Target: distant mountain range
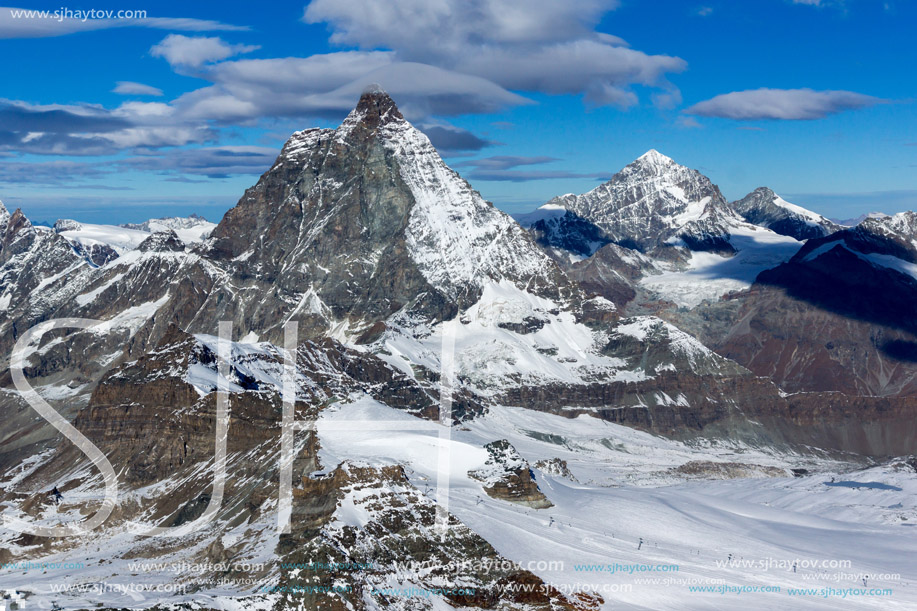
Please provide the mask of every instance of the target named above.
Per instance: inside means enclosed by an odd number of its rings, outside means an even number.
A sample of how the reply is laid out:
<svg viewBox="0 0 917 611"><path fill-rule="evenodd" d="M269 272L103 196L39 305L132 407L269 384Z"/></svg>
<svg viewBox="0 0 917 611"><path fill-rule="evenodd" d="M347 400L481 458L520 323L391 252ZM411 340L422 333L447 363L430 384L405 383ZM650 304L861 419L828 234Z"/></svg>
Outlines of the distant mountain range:
<svg viewBox="0 0 917 611"><path fill-rule="evenodd" d="M101 564L106 578L159 582L135 563L192 561L208 567L195 576L169 576L194 588L190 594L143 597L132 606L261 609L601 609L623 602L645 608L682 608L651 593L634 598L610 590L571 593L529 559L556 555L566 560L565 579L579 579L574 562L676 558L684 573L711 574L714 554L774 554L826 545L826 528L856 538L820 514L829 502L814 501L805 520L759 496L771 477L788 489L796 476L822 496L822 482L804 476L873 466L873 477L891 477L917 440L917 214L873 215L855 224L831 221L761 188L731 203L709 179L652 149L588 193L562 195L516 220L491 205L442 159L384 91L372 87L338 128L294 132L273 164L217 225L198 217L157 219L119 227L62 220L45 229L0 205L0 350L5 356L37 324L42 333L22 355L23 371L37 396L13 391L15 358L0 370L0 501L6 514L47 526L80 522L102 506L100 468L29 409L23 397L42 397L102 451L121 484L118 507L97 531L39 545L35 535L0 531L0 562L78 556L87 562L71 572L10 576L10 584L43 601L49 579L92 583ZM714 502L717 488L681 488L691 482L750 477L740 498ZM122 601L72 592L54 598L55 608L119 607ZM278 487L287 468L293 472L288 533L278 534ZM857 545L875 555L898 539L876 525ZM184 527L178 537L152 540L129 534L129 528ZM299 423L289 455L281 455L281 423L292 414ZM258 587L213 585L242 565ZM308 562L370 566L372 570L289 570ZM218 437L223 391L231 398L225 439ZM859 512L894 522L890 497L880 507ZM432 593L421 598L392 594L395 586ZM64 491L61 506L44 501L50 489ZM678 535L655 534L668 523L678 524ZM212 483L220 464L228 466L223 484Z"/></svg>

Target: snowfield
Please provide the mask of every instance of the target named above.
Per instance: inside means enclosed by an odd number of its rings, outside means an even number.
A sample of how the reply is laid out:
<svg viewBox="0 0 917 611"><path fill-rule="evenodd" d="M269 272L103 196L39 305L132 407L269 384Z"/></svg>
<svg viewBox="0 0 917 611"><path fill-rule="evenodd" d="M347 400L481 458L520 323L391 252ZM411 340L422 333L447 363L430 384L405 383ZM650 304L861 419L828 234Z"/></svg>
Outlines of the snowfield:
<svg viewBox="0 0 917 611"><path fill-rule="evenodd" d="M666 271L660 274L647 276L640 281L641 285L665 299L673 302L682 307L692 308L707 300L716 301L724 294L749 288L754 282L758 274L787 261L801 248L802 242L766 229L745 224L733 228L729 239L739 253L730 257L708 252L692 252L687 269Z"/></svg>
<svg viewBox="0 0 917 611"><path fill-rule="evenodd" d="M120 255L136 248L155 232L173 230L184 243L189 244L200 242L207 238L217 225L198 217L181 218L172 216L172 218L152 219L141 224L115 225L92 224L68 220L59 220L56 224L58 233L72 243L78 243L86 247L107 246Z"/></svg>
<svg viewBox="0 0 917 611"><path fill-rule="evenodd" d="M909 560L917 551L917 539L909 526L917 517L917 477L885 466L854 471L845 463L774 454L736 445L694 447L584 416L572 419L503 406L463 427L444 432L410 430L411 418L364 397L325 413L318 423L322 461L327 467L346 456L377 465L398 463L408 466L412 483L436 499L441 444L448 446L448 509L493 544L501 554L531 570L563 592L591 591L601 594L607 609L910 609L917 605L917 566ZM530 464L555 457L566 461L575 480L535 470L539 486L555 507L537 510L490 498L466 472L482 467L487 457L482 444L507 438ZM784 469L783 477L688 481L671 469L695 461L739 462ZM792 478L789 468L809 468L813 475ZM864 484L828 485L832 479ZM405 421L406 431L394 431L396 421ZM893 590L883 595L871 589Z"/></svg>

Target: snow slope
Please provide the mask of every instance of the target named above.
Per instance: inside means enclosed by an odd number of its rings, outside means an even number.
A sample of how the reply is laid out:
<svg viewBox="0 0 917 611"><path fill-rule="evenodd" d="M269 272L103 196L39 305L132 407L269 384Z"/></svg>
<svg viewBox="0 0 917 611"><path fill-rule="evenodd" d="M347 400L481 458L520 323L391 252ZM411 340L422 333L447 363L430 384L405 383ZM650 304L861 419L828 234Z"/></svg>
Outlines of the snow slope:
<svg viewBox="0 0 917 611"><path fill-rule="evenodd" d="M139 246L152 233L111 225L90 224L69 220L60 220L55 225L57 233L72 242L77 242L86 246L105 245L110 247L120 255Z"/></svg>
<svg viewBox="0 0 917 611"><path fill-rule="evenodd" d="M729 257L707 252L692 252L686 269L673 269L657 275L646 276L640 281L641 285L665 299L673 302L682 307L695 307L705 300L715 301L728 292L748 289L759 273L789 260L801 247L802 243L790 237L780 235L770 230L750 225L734 228L730 240L738 251L736 255Z"/></svg>
<svg viewBox="0 0 917 611"><path fill-rule="evenodd" d="M454 171L445 164L426 136L403 119L383 119L382 143L397 159L401 176L414 198L406 233L406 241L414 261L429 283L451 297L471 287L479 287L488 280L510 279L519 282L529 281L534 278L549 278L554 270L554 263L535 246L525 231L507 214L495 208ZM342 133L361 119L356 110L345 121L339 129Z"/></svg>
<svg viewBox="0 0 917 611"><path fill-rule="evenodd" d="M327 467L345 455L376 465L404 463L414 484L436 499L439 473L449 475L448 509L491 542L501 554L531 570L564 593L597 592L608 609L698 610L705 609L907 609L917 605L917 567L910 561L917 544L906 525L917 516L917 478L887 467L851 472L849 465L792 456L777 456L738 446L692 447L584 416L571 420L521 409L499 408L459 430L410 431L413 423L404 415L363 397L325 413L318 424L322 460ZM536 470L538 485L555 506L542 511L489 498L466 471L481 467L487 457L481 444L507 438L529 462L558 457L566 460L577 481ZM737 461L784 468L804 466L816 472L811 476L689 481L679 481L670 469L690 460ZM868 588L891 589L892 593L869 593L860 580L868 575ZM831 484L831 479L872 485ZM439 463L445 443L447 464Z"/></svg>
<svg viewBox="0 0 917 611"><path fill-rule="evenodd" d="M152 219L141 224L114 225L92 224L63 219L55 222L55 231L73 243L79 243L87 247L102 245L110 247L119 255L135 248L154 232L174 230L181 240L187 244L199 242L207 238L216 225L198 217Z"/></svg>

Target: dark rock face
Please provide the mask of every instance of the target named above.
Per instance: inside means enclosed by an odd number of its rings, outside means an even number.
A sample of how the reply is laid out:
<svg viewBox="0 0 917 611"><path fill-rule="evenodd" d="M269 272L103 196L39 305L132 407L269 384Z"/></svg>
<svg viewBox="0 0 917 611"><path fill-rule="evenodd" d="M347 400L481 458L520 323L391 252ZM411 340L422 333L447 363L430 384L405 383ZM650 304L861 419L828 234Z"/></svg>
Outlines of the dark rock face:
<svg viewBox="0 0 917 611"><path fill-rule="evenodd" d="M448 537L440 537L438 507L411 484L401 466L374 468L352 464L324 465L328 473L318 476L318 438L310 432L297 442L290 534L282 535L275 551L277 561L363 567L355 570L330 568L297 574L284 568L279 577L281 586L316 586L316 590L283 595L276 608L370 609L387 603L385 587L413 563L434 568L430 571L416 569L416 586L436 589L454 581L468 589L447 595L450 604L473 608L593 610L602 599L591 595L570 600L530 572L518 568L452 515L444 515ZM215 393L202 394L182 377L193 367L214 367L216 356L191 336L172 327L155 351L108 374L93 394L91 403L74 422L104 452L120 475L123 495L142 486L157 485L161 494L122 501L110 520L115 531L126 521L141 518L172 527L187 524L202 516L212 497L209 463L213 460L216 417ZM261 387L244 372L255 365L250 355L235 356L228 375L234 384L248 387L232 393L227 447L228 463L225 493L217 515L216 533L245 524L248 537L226 547L218 537L206 547L178 539L152 547L144 542L118 549L117 554L151 560L182 552L185 560L226 564L247 559L273 533L275 504L265 502L276 493L281 410L276 390ZM348 382L338 367L353 367L342 349L329 361L330 347L303 346L298 353L299 371L309 375L296 391L305 395L295 406L297 420L314 420L329 398L355 388L347 384L390 385L363 367L359 379ZM79 451L66 447L33 475L41 481L65 481L60 488L66 494L81 481ZM334 513L342 503L353 503L367 519L360 527L333 522ZM226 571L216 568L197 577L227 577ZM261 568L244 571L245 577L267 578ZM347 586L330 593L317 588L343 584ZM534 585L528 590L510 587L519 584Z"/></svg>
<svg viewBox="0 0 917 611"><path fill-rule="evenodd" d="M505 439L488 443L485 447L489 455L484 467L476 471L469 472L469 476L482 482L486 493L494 498L520 504L537 509L548 508L554 506L543 494L537 484L527 461L521 457L512 445Z"/></svg>
<svg viewBox="0 0 917 611"><path fill-rule="evenodd" d="M784 477L788 474L785 469L773 467L741 463L731 462L691 461L673 469L676 473L690 477L722 479L757 477Z"/></svg>
<svg viewBox="0 0 917 611"><path fill-rule="evenodd" d="M100 267L115 259L119 256L117 252L109 246L104 244L97 244L87 245L77 242L72 242L71 244L76 252L85 260L95 266Z"/></svg>
<svg viewBox="0 0 917 611"><path fill-rule="evenodd" d="M810 240L789 262L760 274L751 292L734 296L740 308L735 311L731 328L713 330L705 334L707 342L722 354L741 363L759 375L767 375L789 391L837 391L857 395L908 395L917 390L917 318L909 305L917 301L917 280L899 270L894 261L911 256L907 232L892 231L883 223L866 221L864 227L840 232L826 238ZM880 255L876 260L862 256Z"/></svg>
<svg viewBox="0 0 917 611"><path fill-rule="evenodd" d="M500 403L535 409L571 418L584 414L676 439L687 440L703 437L739 440L750 444L801 449L816 447L824 450L884 458L906 454L917 442L917 400L913 397L860 397L831 392L784 395L767 379L751 376L728 378L685 376L672 373L660 375L652 381L602 384L587 387L551 386L517 388L500 397Z"/></svg>
<svg viewBox="0 0 917 611"><path fill-rule="evenodd" d="M917 317L907 305L917 296L917 280L894 269L871 264L847 249L838 245L810 260L802 256L795 257L788 263L760 274L757 280L759 284L782 287L791 296L847 317L912 332L917 331Z"/></svg>
<svg viewBox="0 0 917 611"><path fill-rule="evenodd" d="M357 120L345 140L336 140L334 130L308 130L292 136L274 166L226 216L213 233L215 241L211 255L224 260L234 259L252 248L254 253L238 265L240 275L250 274L278 301L302 300L309 287L330 310L329 315L337 320L365 314L369 322L381 321L408 304L421 292L432 295L425 305L429 315L440 317L454 315L456 310L428 284L409 258L403 235L413 203L378 138L373 137L372 129L378 129L384 107L367 98L357 110L367 112L365 127ZM285 268L286 261L300 260L301 264ZM274 303L256 307L277 307Z"/></svg>
<svg viewBox="0 0 917 611"><path fill-rule="evenodd" d="M689 330L708 346L758 375L766 377L788 392L840 392L851 395L874 396L908 396L917 391L917 361L914 357L917 335L908 326L908 317L892 310L915 296L908 282L895 272L886 273L876 269L866 269L863 284L857 284L859 262L840 257L852 265L842 275L852 283L835 282L833 276L823 276L807 266L786 265L762 275L765 280L789 284L789 288L758 283L749 291L735 294L720 303L703 305L690 312L669 311L661 314L680 327ZM835 292L846 293L847 300L833 301ZM835 258L827 252L828 261Z"/></svg>
<svg viewBox="0 0 917 611"><path fill-rule="evenodd" d="M173 229L168 231L156 232L142 242L137 248L140 252L183 252L185 247Z"/></svg>
<svg viewBox="0 0 917 611"><path fill-rule="evenodd" d="M259 286L262 299L247 306L243 325L267 331L278 310L305 318L312 336L325 332L332 323L345 322L353 328L366 330L403 309L429 320L449 319L480 297L480 282L468 275L472 269L478 277L505 278L554 298L576 290L517 224L482 200L462 179L443 164L426 138L404 120L388 94L366 93L352 113L337 130L312 129L294 134L273 166L224 218L213 232L209 255L234 271L240 281ZM453 236L451 224L463 225L464 236Z"/></svg>
<svg viewBox="0 0 917 611"><path fill-rule="evenodd" d="M571 253L576 257L590 257L600 248L610 242L601 229L592 223L567 210L564 214L536 221L528 228L536 242L549 253L552 253L563 262L569 262L569 256L565 257L562 253Z"/></svg>
<svg viewBox="0 0 917 611"><path fill-rule="evenodd" d="M664 310L660 315L695 335L705 344L760 376L768 377L788 392L835 392L863 396L911 396L917 389L917 320L910 306L917 298L917 282L907 271L907 265L916 258L912 242L917 235L917 223L912 212L889 217L870 219L855 228L844 229L824 238L811 238L788 262L761 273L750 290L735 293L717 304L703 304L691 311Z"/></svg>
<svg viewBox="0 0 917 611"><path fill-rule="evenodd" d="M0 298L7 304L6 311L13 310L29 301L30 294L43 282L54 278L71 269L75 269L83 262L67 241L49 229L34 227L18 208L0 228ZM8 312L6 318L13 317Z"/></svg>
<svg viewBox="0 0 917 611"><path fill-rule="evenodd" d="M824 237L842 229L839 225L817 214L789 205L770 189L761 186L738 201L733 202L729 205L747 222L767 228L779 234L789 236L801 241Z"/></svg>
<svg viewBox="0 0 917 611"><path fill-rule="evenodd" d="M636 296L635 285L643 275L655 269L653 262L639 252L613 244L608 244L597 251L593 256L568 266L565 271L588 293L600 295L612 302L622 311Z"/></svg>
<svg viewBox="0 0 917 611"><path fill-rule="evenodd" d="M491 545L451 516L447 516L449 536L443 538L435 528L438 517L435 505L411 485L400 467L372 468L343 464L327 477L303 481L303 487L296 490L297 498L316 498L318 492L334 499L349 498L368 518L363 527L316 528L327 523L327 516L310 523L311 530L297 529L292 536L285 536L280 543L286 561L307 564L318 561L343 568L280 575L280 584L307 586L305 594L284 594L280 607L339 610L393 607L397 598L386 591L393 572L402 578L413 564L426 569L412 578L422 587L442 588L444 584L460 583L465 587L445 596L449 604L459 608L584 611L597 609L603 601L598 595L588 594L567 598L532 573L516 568L497 553ZM346 587L332 595L309 593L308 588L317 591L344 583ZM366 605L369 598L374 606Z"/></svg>

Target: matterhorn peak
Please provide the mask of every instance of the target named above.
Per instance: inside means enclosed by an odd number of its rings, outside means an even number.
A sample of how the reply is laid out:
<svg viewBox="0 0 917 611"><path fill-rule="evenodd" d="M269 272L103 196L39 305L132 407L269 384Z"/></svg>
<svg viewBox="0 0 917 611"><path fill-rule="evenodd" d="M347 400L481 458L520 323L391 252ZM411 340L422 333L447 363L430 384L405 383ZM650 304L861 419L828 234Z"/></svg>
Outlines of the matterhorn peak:
<svg viewBox="0 0 917 611"><path fill-rule="evenodd" d="M371 83L364 88L361 95L383 95L387 96L388 94L380 84L376 83Z"/></svg>
<svg viewBox="0 0 917 611"><path fill-rule="evenodd" d="M344 121L344 125L360 123L370 127L374 127L395 121L403 121L404 118L394 101L384 89L379 84L371 84L364 89L356 106Z"/></svg>

